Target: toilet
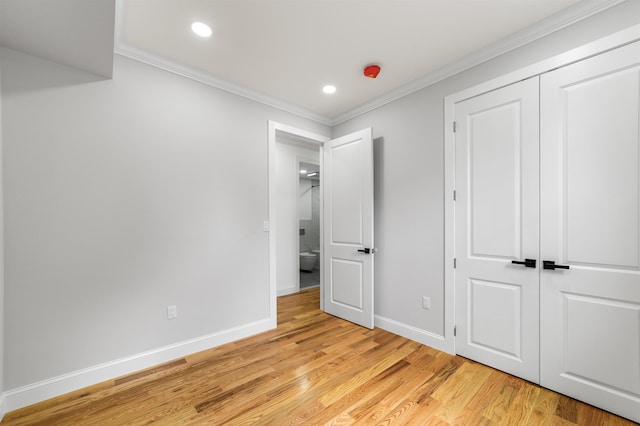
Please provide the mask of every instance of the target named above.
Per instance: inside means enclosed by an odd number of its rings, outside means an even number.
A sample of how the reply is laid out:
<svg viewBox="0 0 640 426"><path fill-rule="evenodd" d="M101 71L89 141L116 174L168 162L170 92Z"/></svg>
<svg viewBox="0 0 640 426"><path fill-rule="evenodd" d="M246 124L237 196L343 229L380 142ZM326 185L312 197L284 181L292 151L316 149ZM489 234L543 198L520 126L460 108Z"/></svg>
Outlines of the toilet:
<svg viewBox="0 0 640 426"><path fill-rule="evenodd" d="M315 266L314 265L314 270L319 270L320 268L320 251L319 249L315 249L311 251L316 257Z"/></svg>
<svg viewBox="0 0 640 426"><path fill-rule="evenodd" d="M306 252L304 252L299 254L299 258L300 268L301 271L310 272L312 272L316 262L316 255L312 253Z"/></svg>

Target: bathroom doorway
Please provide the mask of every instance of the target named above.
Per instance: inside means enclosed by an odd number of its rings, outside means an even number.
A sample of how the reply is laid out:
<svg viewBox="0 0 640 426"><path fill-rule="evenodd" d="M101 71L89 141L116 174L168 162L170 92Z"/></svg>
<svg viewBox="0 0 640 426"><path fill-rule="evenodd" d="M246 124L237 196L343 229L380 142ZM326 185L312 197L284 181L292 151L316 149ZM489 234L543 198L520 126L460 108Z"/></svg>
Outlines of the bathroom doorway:
<svg viewBox="0 0 640 426"><path fill-rule="evenodd" d="M311 253L316 249L320 249L323 243L322 230L322 194L319 187L311 189L311 185L317 185L322 179L322 166L321 147L329 138L289 126L271 121L269 127L269 221L265 223L265 232L269 232L269 245L271 312L275 314L277 297L301 291L300 250L307 250ZM318 168L309 169L309 174L316 170L320 175L305 176L308 180L301 184L309 190L306 205L308 209L310 200L312 210L314 193L320 194L319 223L320 228L318 245L303 240L301 245L299 208L300 186L300 163L306 163ZM315 262L311 273L304 273L302 285L311 285L310 279L314 276ZM316 271L320 277L315 284L320 284L320 293L323 294L323 270ZM312 230L307 234L307 223L304 221L305 237L312 234ZM317 181L312 184L310 180L315 177ZM323 308L322 298L319 307ZM312 223L314 217L311 211ZM321 260L316 263L321 264Z"/></svg>
<svg viewBox="0 0 640 426"><path fill-rule="evenodd" d="M269 156L269 220L264 222L264 231L269 233L269 268L270 320L273 327L277 326L277 296L289 294L300 291L299 273L300 226L297 203L300 171L299 162L319 164L319 181L323 187L317 190L320 196L319 220L320 226L320 309L368 328L373 328L374 321L373 314L373 256L367 256L376 252L373 243L373 147L372 128L366 129L332 140L327 137L269 120L268 152ZM355 229L349 220L364 224L357 244L352 234L333 239L337 231ZM345 243L353 260L342 262L339 268L328 268L326 257L331 257L330 265L334 265L341 260L337 257ZM332 215L339 220L329 220L327 215ZM355 245L364 247L354 252ZM342 211L338 216L329 212ZM328 194L329 204L325 203ZM358 199L359 203L349 202Z"/></svg>
<svg viewBox="0 0 640 426"><path fill-rule="evenodd" d="M299 264L299 286L300 290L316 287L320 285L321 230L320 225L320 167L318 163L312 162L298 161L298 197L297 201L298 207L298 230L299 237L298 242Z"/></svg>

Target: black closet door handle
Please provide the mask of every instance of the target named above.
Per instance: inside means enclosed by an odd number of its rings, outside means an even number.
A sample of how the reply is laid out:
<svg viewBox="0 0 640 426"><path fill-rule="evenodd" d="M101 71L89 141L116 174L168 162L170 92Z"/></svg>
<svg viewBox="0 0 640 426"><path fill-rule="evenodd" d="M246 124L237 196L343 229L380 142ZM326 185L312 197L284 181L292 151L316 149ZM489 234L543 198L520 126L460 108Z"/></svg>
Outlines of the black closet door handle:
<svg viewBox="0 0 640 426"><path fill-rule="evenodd" d="M555 261L543 261L543 269L553 270L558 269L570 269L570 265L561 265L555 264Z"/></svg>
<svg viewBox="0 0 640 426"><path fill-rule="evenodd" d="M375 248L364 248L362 249L358 249L357 251L361 253L369 254L373 254L377 252L377 249Z"/></svg>
<svg viewBox="0 0 640 426"><path fill-rule="evenodd" d="M511 263L513 264L524 265L525 267L532 268L536 268L536 259L525 259L524 261L520 261L512 260Z"/></svg>

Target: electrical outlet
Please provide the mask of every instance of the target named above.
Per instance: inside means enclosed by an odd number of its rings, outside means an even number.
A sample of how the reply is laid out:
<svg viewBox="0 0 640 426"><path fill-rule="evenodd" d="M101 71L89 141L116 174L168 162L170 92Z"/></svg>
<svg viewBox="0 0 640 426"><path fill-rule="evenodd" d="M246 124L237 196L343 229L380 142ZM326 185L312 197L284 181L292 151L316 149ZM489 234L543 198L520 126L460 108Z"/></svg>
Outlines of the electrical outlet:
<svg viewBox="0 0 640 426"><path fill-rule="evenodd" d="M426 296L423 296L422 301L422 307L425 309L430 310L430 298Z"/></svg>
<svg viewBox="0 0 640 426"><path fill-rule="evenodd" d="M177 317L177 307L176 305L172 305L167 307L167 319L169 320L176 319Z"/></svg>

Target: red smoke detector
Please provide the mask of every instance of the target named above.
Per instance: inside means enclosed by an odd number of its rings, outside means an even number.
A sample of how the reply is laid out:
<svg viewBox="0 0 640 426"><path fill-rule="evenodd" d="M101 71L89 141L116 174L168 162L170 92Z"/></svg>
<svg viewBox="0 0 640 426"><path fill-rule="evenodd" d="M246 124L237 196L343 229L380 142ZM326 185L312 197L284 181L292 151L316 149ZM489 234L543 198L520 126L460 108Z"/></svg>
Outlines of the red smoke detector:
<svg viewBox="0 0 640 426"><path fill-rule="evenodd" d="M370 78L375 79L378 75L381 69L380 66L376 65L371 65L364 68L364 76Z"/></svg>

